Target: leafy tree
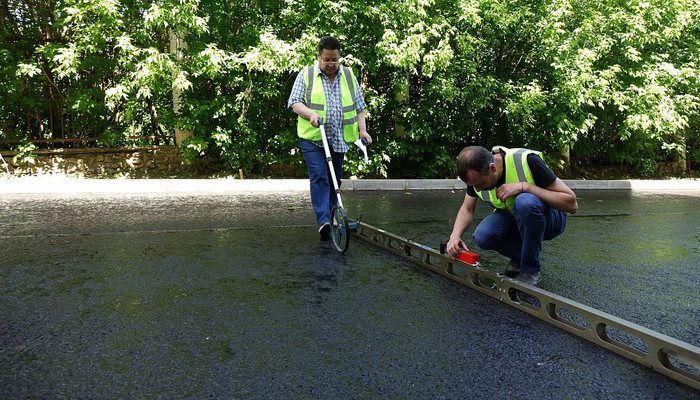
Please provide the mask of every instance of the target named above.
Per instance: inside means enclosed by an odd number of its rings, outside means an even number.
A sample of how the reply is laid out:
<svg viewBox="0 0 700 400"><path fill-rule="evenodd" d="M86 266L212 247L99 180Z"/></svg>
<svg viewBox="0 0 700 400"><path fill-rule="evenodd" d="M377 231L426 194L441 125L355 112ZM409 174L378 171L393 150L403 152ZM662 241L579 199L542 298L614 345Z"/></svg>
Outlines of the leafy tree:
<svg viewBox="0 0 700 400"><path fill-rule="evenodd" d="M574 149L582 156L591 156L606 160L634 163L640 160L656 160L683 156L687 135L698 130L688 124L698 111L698 21L699 3L692 1L628 1L615 2L557 1L552 3L544 35L554 68L552 74L556 82L551 94L558 111L555 119L558 123L557 132L561 137L568 137L570 143L578 142Z"/></svg>
<svg viewBox="0 0 700 400"><path fill-rule="evenodd" d="M346 172L363 176L421 177L454 177L454 155L467 144L522 146L543 149L553 162L557 154L569 152L573 160L628 164L645 173L653 172L657 161L690 159L691 163L700 161L699 110L700 4L695 0L590 2L583 0L371 0L363 2L319 0L252 1L192 0L69 0L59 1L0 0L0 137L27 156L37 139L67 139L53 146L88 145L69 141L89 139L104 147L133 143L173 144L172 130L176 128L194 133L182 146L184 156L206 167L266 176L278 173L279 164L303 170L295 132L295 116L285 105L298 70L314 61L318 38L331 33L343 42L344 63L354 69L361 82L368 106L370 132L377 139L371 150L371 163L365 167L352 152L348 157ZM180 93L180 108L174 112L173 94ZM183 45L171 49L174 39Z"/></svg>

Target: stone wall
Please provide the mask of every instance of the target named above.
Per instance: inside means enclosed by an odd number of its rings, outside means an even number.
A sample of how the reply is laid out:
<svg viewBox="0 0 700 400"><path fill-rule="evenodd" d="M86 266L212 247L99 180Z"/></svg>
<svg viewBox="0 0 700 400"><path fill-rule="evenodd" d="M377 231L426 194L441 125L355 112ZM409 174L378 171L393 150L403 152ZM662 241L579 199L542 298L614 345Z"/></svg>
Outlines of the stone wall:
<svg viewBox="0 0 700 400"><path fill-rule="evenodd" d="M13 163L14 152L1 152L4 162L0 161L0 173L17 176L54 175L63 175L73 177L107 178L120 177L140 178L145 177L158 178L177 177L188 172L188 168L182 165L177 146L156 146L152 147L130 148L129 147L115 148L71 149L35 150L36 157L33 163Z"/></svg>

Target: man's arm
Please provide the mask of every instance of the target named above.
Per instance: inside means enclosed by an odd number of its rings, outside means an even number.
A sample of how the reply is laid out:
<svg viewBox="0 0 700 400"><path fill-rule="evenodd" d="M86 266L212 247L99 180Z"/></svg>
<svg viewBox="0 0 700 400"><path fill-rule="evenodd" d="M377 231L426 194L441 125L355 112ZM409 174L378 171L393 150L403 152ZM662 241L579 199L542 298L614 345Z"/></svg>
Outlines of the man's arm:
<svg viewBox="0 0 700 400"><path fill-rule="evenodd" d="M576 213L578 206L575 193L560 179L556 178L552 184L544 188L524 182L511 183L500 186L497 190L497 197L502 201L509 197L517 195L524 192L531 193L553 208L572 214Z"/></svg>
<svg viewBox="0 0 700 400"><path fill-rule="evenodd" d="M366 127L366 114L364 109L357 112L358 126L359 130L360 138L365 138L367 142L367 146L368 145L372 143L372 138L368 133Z"/></svg>
<svg viewBox="0 0 700 400"><path fill-rule="evenodd" d="M534 194L547 204L556 209L567 212L571 214L575 214L577 210L578 206L575 193L560 179L558 177L550 186L543 188L525 183L523 186L525 192Z"/></svg>
<svg viewBox="0 0 700 400"><path fill-rule="evenodd" d="M354 85L357 89L356 94L354 101L357 108L357 114L358 126L360 138L366 139L368 145L372 143L372 137L368 133L366 125L366 104L363 97L362 90L357 79L353 76Z"/></svg>
<svg viewBox="0 0 700 400"><path fill-rule="evenodd" d="M320 116L301 102L297 102L292 105L292 109L296 114L305 119L309 120L312 126L319 127L320 123Z"/></svg>
<svg viewBox="0 0 700 400"><path fill-rule="evenodd" d="M461 251L468 250L468 248L461 238L464 233L468 228L473 218L478 199L469 195L465 195L465 198L456 216L452 232L449 240L447 244L447 250L450 255L454 257L457 257Z"/></svg>

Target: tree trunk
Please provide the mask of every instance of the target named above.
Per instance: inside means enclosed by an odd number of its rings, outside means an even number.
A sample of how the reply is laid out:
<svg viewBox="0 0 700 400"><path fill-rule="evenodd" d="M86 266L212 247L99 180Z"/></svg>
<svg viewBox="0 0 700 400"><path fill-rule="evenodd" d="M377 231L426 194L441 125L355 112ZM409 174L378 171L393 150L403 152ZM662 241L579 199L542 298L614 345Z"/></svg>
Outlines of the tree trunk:
<svg viewBox="0 0 700 400"><path fill-rule="evenodd" d="M399 105L395 109L394 122L395 137L403 137L405 133L405 128L401 122L400 123L401 116L409 100L410 92L410 76L408 72L405 72L405 74L400 81L396 82L394 87L395 99Z"/></svg>
<svg viewBox="0 0 700 400"><path fill-rule="evenodd" d="M180 60L182 58L182 54L181 50L187 49L187 45L182 36L169 29L170 47L170 53L175 55L176 60ZM175 143L179 148L185 140L193 135L193 131L186 131L175 127ZM180 98L181 92L179 88L173 86L173 110L176 115L180 115L180 110L181 102ZM173 73L177 74L177 70Z"/></svg>

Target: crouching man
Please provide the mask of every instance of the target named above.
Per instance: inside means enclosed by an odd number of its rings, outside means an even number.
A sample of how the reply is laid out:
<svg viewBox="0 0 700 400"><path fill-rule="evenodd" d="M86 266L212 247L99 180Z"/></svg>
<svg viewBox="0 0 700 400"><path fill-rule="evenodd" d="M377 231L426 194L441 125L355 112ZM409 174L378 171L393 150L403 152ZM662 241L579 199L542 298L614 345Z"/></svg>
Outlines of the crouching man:
<svg viewBox="0 0 700 400"><path fill-rule="evenodd" d="M457 214L447 247L449 254L454 257L469 249L462 240L462 236L471 224L478 200L482 200L494 208L493 212L478 225L473 234L473 240L481 249L494 250L511 259L505 274L527 284L537 286L540 282L540 257L543 241L552 239L563 233L566 227L567 213L576 213L578 206L574 192L555 175L542 159L540 152L526 149L513 149L497 146L490 151L480 145L463 148L458 157L458 176L467 186L467 194Z"/></svg>

